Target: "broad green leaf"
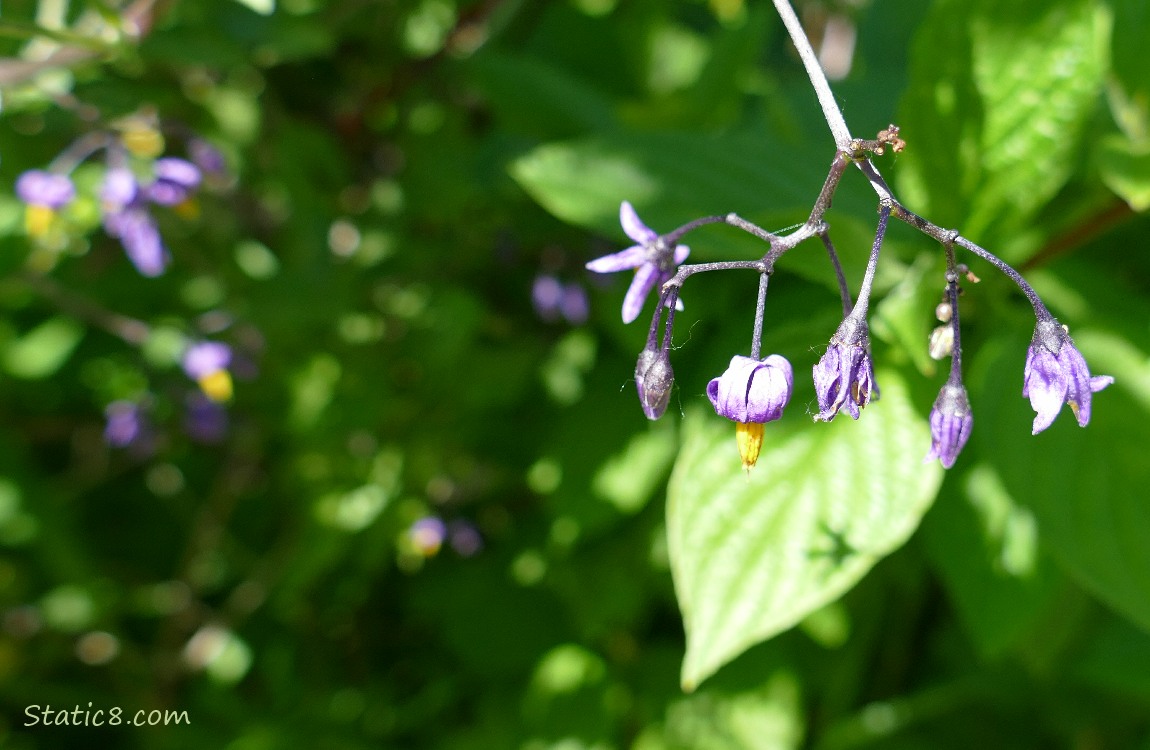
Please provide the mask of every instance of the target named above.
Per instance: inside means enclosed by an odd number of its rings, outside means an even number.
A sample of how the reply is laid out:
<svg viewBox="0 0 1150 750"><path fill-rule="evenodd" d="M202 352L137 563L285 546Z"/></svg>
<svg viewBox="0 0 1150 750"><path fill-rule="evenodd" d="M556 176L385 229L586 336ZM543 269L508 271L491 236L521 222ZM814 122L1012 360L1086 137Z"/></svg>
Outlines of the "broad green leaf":
<svg viewBox="0 0 1150 750"><path fill-rule="evenodd" d="M706 214L737 212L753 218L788 216L787 221L802 220L816 194L828 159L781 153L770 133L706 137L697 134L620 132L595 137L540 146L511 164L511 174L534 199L561 220L616 236L623 236L618 226L619 205L624 199L633 202L646 224L664 231ZM705 251L709 254L762 255L762 243L727 227L725 231L708 232Z"/></svg>
<svg viewBox="0 0 1150 750"><path fill-rule="evenodd" d="M59 370L83 337L84 329L72 319L58 316L41 323L19 339L10 343L4 353L4 367L11 375L26 379L39 379L49 377Z"/></svg>
<svg viewBox="0 0 1150 750"><path fill-rule="evenodd" d="M939 464L922 462L931 442L925 414L916 413L901 376L892 370L879 373L882 399L868 407L857 423L843 416L828 424L812 424L797 414L769 426L759 463L746 475L740 468L732 423L709 413L689 412L684 425L684 444L672 476L668 494L668 541L675 587L687 634L687 651L682 670L682 684L688 691L749 647L797 624L803 617L846 592L880 559L905 542L934 498L943 474Z"/></svg>
<svg viewBox="0 0 1150 750"><path fill-rule="evenodd" d="M1039 543L1035 518L1029 508L1016 503L1003 486L993 467L981 463L965 476L958 492L943 494L923 522L923 541L950 594L950 598L978 651L986 658L999 657L1034 629L1051 605L1061 579L1053 562Z"/></svg>
<svg viewBox="0 0 1150 750"><path fill-rule="evenodd" d="M926 201L932 221L957 224L963 233L982 242L1002 243L1016 235L1067 182L1085 137L1085 125L1098 105L1107 69L1107 42L1111 19L1104 5L1087 0L1050 3L1043 0L941 2L921 31L912 60L914 78L903 107L909 193Z"/></svg>
<svg viewBox="0 0 1150 750"><path fill-rule="evenodd" d="M1011 348L998 341L981 353L975 365L986 381L1005 384L1001 388L985 389L976 407L982 424L993 424L995 429L975 430L974 438L983 454L1001 457L997 464L1005 486L1014 498L1033 509L1042 545L1084 588L1143 628L1150 630L1150 525L1150 504L1146 500L1146 487L1150 485L1150 465L1144 456L1150 437L1150 367L1146 351L1115 334L1104 334L1085 327L1071 330L1093 372L1114 375L1116 384L1094 395L1091 420L1085 429L1079 427L1067 406L1050 428L1036 436L1030 435L1033 412L1020 394L1025 343L1016 340Z"/></svg>
<svg viewBox="0 0 1150 750"><path fill-rule="evenodd" d="M1113 135L1103 140L1099 145L1098 154L1100 176L1106 185L1129 204L1136 211L1144 211L1150 207L1150 142L1140 146L1118 135Z"/></svg>

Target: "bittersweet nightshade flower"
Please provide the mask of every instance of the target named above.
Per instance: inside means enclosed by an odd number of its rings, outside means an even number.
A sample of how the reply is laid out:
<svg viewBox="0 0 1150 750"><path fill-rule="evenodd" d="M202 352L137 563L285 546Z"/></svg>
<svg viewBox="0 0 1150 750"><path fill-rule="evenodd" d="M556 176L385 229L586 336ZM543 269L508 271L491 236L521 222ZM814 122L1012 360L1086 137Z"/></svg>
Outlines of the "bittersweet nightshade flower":
<svg viewBox="0 0 1150 750"><path fill-rule="evenodd" d="M440 518L433 516L428 516L419 519L412 524L408 531L408 537L415 551L423 557L431 557L437 554L447 534L447 528L445 524Z"/></svg>
<svg viewBox="0 0 1150 750"><path fill-rule="evenodd" d="M635 381L641 405L645 415L651 420L658 420L666 411L674 382L674 376L668 352L662 349L649 345L640 353L635 370Z"/></svg>
<svg viewBox="0 0 1150 750"><path fill-rule="evenodd" d="M31 170L21 174L16 183L16 192L21 201L27 204L46 207L55 210L60 208L72 201L75 196L75 189L69 177L65 175L53 173L42 170Z"/></svg>
<svg viewBox="0 0 1150 750"><path fill-rule="evenodd" d="M870 352L868 328L866 323L852 315L845 319L831 340L826 352L813 369L813 379L820 409L814 419L822 421L831 421L844 406L852 418L858 419L861 408L869 403L873 392L877 395L877 387L874 382L873 364Z"/></svg>
<svg viewBox="0 0 1150 750"><path fill-rule="evenodd" d="M194 344L186 349L182 358L182 365L188 376L197 382L205 395L215 402L226 402L232 397L233 387L231 376L227 368L233 359L230 347L220 342L207 341Z"/></svg>
<svg viewBox="0 0 1150 750"><path fill-rule="evenodd" d="M712 379L707 386L707 395L718 414L736 422L736 442L744 468L748 470L757 462L763 439L763 424L780 418L785 407L790 399L793 387L793 370L788 360L776 353L760 361L750 357L738 355L732 358L728 368L720 377Z"/></svg>
<svg viewBox="0 0 1150 750"><path fill-rule="evenodd" d="M136 403L129 401L115 401L108 405L105 410L106 422L104 432L104 439L109 445L117 447L126 447L134 443L142 437L145 429L140 406Z"/></svg>
<svg viewBox="0 0 1150 750"><path fill-rule="evenodd" d="M793 384L793 370L788 360L777 354L773 354L760 361L749 357L738 355L732 358L727 370L719 377L712 379L707 386L707 395L718 414L736 422L748 422L763 423L779 419L792 394Z"/></svg>
<svg viewBox="0 0 1150 750"><path fill-rule="evenodd" d="M640 220L629 202L623 201L620 210L620 222L626 234L637 244L619 252L596 259L587 263L585 268L597 273L607 273L636 269L636 273L625 297L622 308L622 320L628 324L637 318L650 291L661 286L673 276L675 268L689 256L689 248L684 245L676 245L672 248L656 233Z"/></svg>
<svg viewBox="0 0 1150 750"><path fill-rule="evenodd" d="M586 322L589 312L589 306L585 290L581 284L574 282L565 285L552 275L540 275L535 279L532 289L532 301L537 313L544 321L555 322L560 316L572 325L580 325Z"/></svg>
<svg viewBox="0 0 1150 750"><path fill-rule="evenodd" d="M112 167L106 173L100 190L104 227L109 236L119 239L129 259L141 274L148 277L156 277L163 273L169 261L169 254L163 243L157 226L147 207L142 190L132 171L124 167Z"/></svg>
<svg viewBox="0 0 1150 750"><path fill-rule="evenodd" d="M1074 344L1066 329L1053 318L1038 320L1027 355L1024 372L1023 396L1028 397L1036 413L1033 425L1033 435L1051 426L1063 403L1069 404L1080 426L1086 426L1090 420L1092 393L1100 391L1115 381L1111 376L1091 376L1085 360Z"/></svg>
<svg viewBox="0 0 1150 750"><path fill-rule="evenodd" d="M26 204L25 215L25 227L29 236L37 238L45 236L49 231L57 211L75 198L75 188L68 176L40 170L31 170L21 174L16 183L16 191L18 198Z"/></svg>
<svg viewBox="0 0 1150 750"><path fill-rule="evenodd" d="M174 206L188 200L201 182L201 171L189 161L173 157L166 157L156 160L153 166L155 179L146 189L148 199L160 205Z"/></svg>
<svg viewBox="0 0 1150 750"><path fill-rule="evenodd" d="M939 459L943 467L948 469L952 467L971 434L973 420L966 390L958 380L951 379L943 386L933 406L930 416L932 446L924 461Z"/></svg>

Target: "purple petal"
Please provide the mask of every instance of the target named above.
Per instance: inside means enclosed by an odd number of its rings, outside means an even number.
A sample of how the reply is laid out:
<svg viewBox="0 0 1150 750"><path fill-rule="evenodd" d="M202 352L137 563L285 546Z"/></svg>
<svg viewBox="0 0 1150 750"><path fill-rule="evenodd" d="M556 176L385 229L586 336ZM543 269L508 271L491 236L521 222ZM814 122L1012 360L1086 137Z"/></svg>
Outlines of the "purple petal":
<svg viewBox="0 0 1150 750"><path fill-rule="evenodd" d="M75 189L69 177L41 170L31 170L21 174L16 183L16 192L21 201L27 204L45 206L52 209L58 209L75 199Z"/></svg>
<svg viewBox="0 0 1150 750"><path fill-rule="evenodd" d="M646 298L657 282L659 275L657 267L652 264L644 264L637 269L633 280L625 296L622 308L622 318L624 323L629 323L635 320L642 310Z"/></svg>
<svg viewBox="0 0 1150 750"><path fill-rule="evenodd" d="M110 235L119 238L129 259L141 274L148 277L155 277L164 273L168 260L168 254L155 223L147 211L141 208L130 208L120 213L105 217L105 225Z"/></svg>
<svg viewBox="0 0 1150 750"><path fill-rule="evenodd" d="M690 254L690 250L688 246L684 245L677 245L674 252L674 260L676 265L682 264Z"/></svg>
<svg viewBox="0 0 1150 750"><path fill-rule="evenodd" d="M637 268L647 260L647 254L644 247L636 245L612 254L595 259L585 264L586 269L596 273L610 273Z"/></svg>
<svg viewBox="0 0 1150 750"><path fill-rule="evenodd" d="M658 234L645 225L638 217L632 205L627 201L623 201L620 207L620 222L624 231L632 240L641 245L652 243L658 238Z"/></svg>
<svg viewBox="0 0 1150 750"><path fill-rule="evenodd" d="M191 345L185 351L182 358L182 366L190 378L198 379L227 368L232 358L231 348L224 343L212 341L205 341Z"/></svg>
<svg viewBox="0 0 1150 750"><path fill-rule="evenodd" d="M100 191L101 200L104 204L105 212L116 212L121 210L135 199L138 193L138 184L134 175L128 168L110 168L106 173Z"/></svg>

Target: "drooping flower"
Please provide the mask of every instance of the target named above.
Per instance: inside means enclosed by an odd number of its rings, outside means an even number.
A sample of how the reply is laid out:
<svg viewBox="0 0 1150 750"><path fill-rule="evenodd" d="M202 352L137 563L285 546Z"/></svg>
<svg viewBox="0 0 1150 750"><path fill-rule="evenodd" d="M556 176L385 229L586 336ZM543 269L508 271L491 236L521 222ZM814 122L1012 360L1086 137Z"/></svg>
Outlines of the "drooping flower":
<svg viewBox="0 0 1150 750"><path fill-rule="evenodd" d="M845 319L831 340L825 353L813 369L813 379L820 409L814 419L822 421L831 421L844 406L852 418L858 419L861 408L870 402L873 394L877 397L878 389L874 381L873 364L870 352L868 327L865 321L852 314Z"/></svg>
<svg viewBox="0 0 1150 750"><path fill-rule="evenodd" d="M25 215L25 227L29 236L39 238L45 236L49 231L58 210L72 201L75 197L75 188L68 176L40 170L30 170L21 174L16 183L16 193L20 200L26 204Z"/></svg>
<svg viewBox="0 0 1150 750"><path fill-rule="evenodd" d="M1092 393L1100 391L1115 381L1111 376L1091 376L1084 358L1075 346L1065 327L1052 318L1038 321L1027 355L1024 371L1023 397L1028 397L1036 413L1031 434L1036 434L1050 426L1060 411L1063 403L1069 404L1080 426L1086 426L1090 420Z"/></svg>
<svg viewBox="0 0 1150 750"><path fill-rule="evenodd" d="M112 167L106 173L100 190L104 227L109 236L119 239L130 261L143 276L156 277L163 273L169 261L169 255L160 235L159 230L146 205L144 192L130 169L123 167Z"/></svg>
<svg viewBox="0 0 1150 750"><path fill-rule="evenodd" d="M457 554L463 557L471 557L478 553L483 547L483 538L479 531L471 524L465 521L458 520L450 523L447 530L450 543Z"/></svg>
<svg viewBox="0 0 1150 750"><path fill-rule="evenodd" d="M649 343L641 352L637 361L635 372L635 381L641 405L645 415L651 420L657 420L664 414L668 405L674 382L674 376L668 352Z"/></svg>
<svg viewBox="0 0 1150 750"><path fill-rule="evenodd" d="M191 345L185 351L182 358L182 365L188 376L197 382L205 395L214 402L225 402L231 399L233 392L233 383L228 367L232 360L232 352L229 346L221 342L205 341Z"/></svg>
<svg viewBox="0 0 1150 750"><path fill-rule="evenodd" d="M589 306L585 289L576 281L565 285L556 277L549 275L541 275L535 278L532 288L532 302L539 317L548 322L554 322L561 317L573 325L580 325L586 322L589 312Z"/></svg>
<svg viewBox="0 0 1150 750"><path fill-rule="evenodd" d="M707 383L707 396L718 414L736 422L736 443L745 469L749 470L757 461L762 445L764 423L779 419L792 394L793 384L793 370L790 362L780 355L773 354L760 361L743 355L734 355L725 373Z"/></svg>
<svg viewBox="0 0 1150 750"><path fill-rule="evenodd" d="M103 436L106 443L113 447L129 449L134 456L143 457L150 455L155 449L155 434L142 405L133 401L120 400L110 403L105 409L105 426Z"/></svg>
<svg viewBox="0 0 1150 750"><path fill-rule="evenodd" d="M973 420L966 390L963 385L955 380L950 380L942 388L933 406L930 416L932 439L931 448L924 461L939 459L943 467L948 469L952 467L971 434Z"/></svg>
<svg viewBox="0 0 1150 750"><path fill-rule="evenodd" d="M650 291L661 286L672 277L677 266L687 259L690 251L687 246L677 244L672 248L655 232L642 222L629 202L623 201L620 210L620 221L625 233L637 244L621 251L588 262L585 268L597 273L607 273L636 269L634 278L625 296L622 308L622 320L628 324L637 318Z"/></svg>
<svg viewBox="0 0 1150 750"><path fill-rule="evenodd" d="M221 151L205 139L198 137L193 137L187 142L188 155L192 162L203 172L212 176L221 176L227 173L226 161Z"/></svg>

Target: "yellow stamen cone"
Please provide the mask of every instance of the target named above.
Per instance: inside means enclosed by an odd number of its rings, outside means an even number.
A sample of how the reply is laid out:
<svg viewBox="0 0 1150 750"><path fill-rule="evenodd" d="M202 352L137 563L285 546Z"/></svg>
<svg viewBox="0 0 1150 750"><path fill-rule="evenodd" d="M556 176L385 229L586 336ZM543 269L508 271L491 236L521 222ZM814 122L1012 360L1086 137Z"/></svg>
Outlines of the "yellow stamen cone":
<svg viewBox="0 0 1150 750"><path fill-rule="evenodd" d="M47 206L31 204L25 208L25 228L28 236L38 239L47 236L57 212Z"/></svg>
<svg viewBox="0 0 1150 750"><path fill-rule="evenodd" d="M736 441L744 469L749 471L757 462L763 440L764 424L755 422L747 423L738 422L736 426Z"/></svg>
<svg viewBox="0 0 1150 750"><path fill-rule="evenodd" d="M205 395L212 400L218 402L228 402L233 396L233 383L230 374L227 370L222 369L211 372L201 377L197 381Z"/></svg>
<svg viewBox="0 0 1150 750"><path fill-rule="evenodd" d="M134 155L144 158L154 158L163 153L165 146L164 138L161 133L150 127L137 125L125 129L120 137L125 148Z"/></svg>
<svg viewBox="0 0 1150 750"><path fill-rule="evenodd" d="M198 201L194 198L189 198L173 206L174 212L183 219L188 220L194 220L198 218L200 214L200 206Z"/></svg>

